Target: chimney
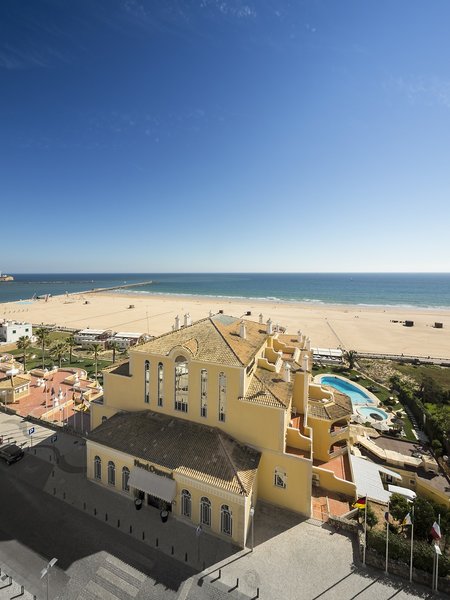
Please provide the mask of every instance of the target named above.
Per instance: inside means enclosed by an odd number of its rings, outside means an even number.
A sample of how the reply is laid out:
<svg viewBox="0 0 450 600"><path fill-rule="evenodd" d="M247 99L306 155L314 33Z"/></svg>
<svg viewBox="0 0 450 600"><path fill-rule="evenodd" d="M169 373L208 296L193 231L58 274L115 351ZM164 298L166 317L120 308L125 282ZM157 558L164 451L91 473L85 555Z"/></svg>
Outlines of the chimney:
<svg viewBox="0 0 450 600"><path fill-rule="evenodd" d="M289 383L291 380L291 367L289 363L288 362L284 362L284 367L283 378L285 382Z"/></svg>
<svg viewBox="0 0 450 600"><path fill-rule="evenodd" d="M191 317L189 313L186 313L184 316L184 327L190 326L192 323Z"/></svg>
<svg viewBox="0 0 450 600"><path fill-rule="evenodd" d="M259 324L263 324L263 315L261 312L259 315Z"/></svg>
<svg viewBox="0 0 450 600"><path fill-rule="evenodd" d="M212 310L209 310L209 316L210 318L214 315L213 314Z"/></svg>
<svg viewBox="0 0 450 600"><path fill-rule="evenodd" d="M302 367L305 372L307 372L309 368L309 358L307 354L304 354L302 360Z"/></svg>
<svg viewBox="0 0 450 600"><path fill-rule="evenodd" d="M307 337L306 340L305 345L305 349L308 351L312 350L311 349L311 342L309 337Z"/></svg>
<svg viewBox="0 0 450 600"><path fill-rule="evenodd" d="M275 326L275 331L278 332L279 332L279 325L277 322Z"/></svg>
<svg viewBox="0 0 450 600"><path fill-rule="evenodd" d="M300 330L299 329L297 333L298 337L298 342L300 342L301 344L302 340L302 331Z"/></svg>
<svg viewBox="0 0 450 600"><path fill-rule="evenodd" d="M273 330L272 323L271 319L269 318L267 322L266 332L268 335L272 335L273 334Z"/></svg>
<svg viewBox="0 0 450 600"><path fill-rule="evenodd" d="M176 331L180 329L180 319L178 315L175 317L175 321L174 330Z"/></svg>
<svg viewBox="0 0 450 600"><path fill-rule="evenodd" d="M240 324L239 334L242 339L246 339L246 326L244 321L241 321Z"/></svg>

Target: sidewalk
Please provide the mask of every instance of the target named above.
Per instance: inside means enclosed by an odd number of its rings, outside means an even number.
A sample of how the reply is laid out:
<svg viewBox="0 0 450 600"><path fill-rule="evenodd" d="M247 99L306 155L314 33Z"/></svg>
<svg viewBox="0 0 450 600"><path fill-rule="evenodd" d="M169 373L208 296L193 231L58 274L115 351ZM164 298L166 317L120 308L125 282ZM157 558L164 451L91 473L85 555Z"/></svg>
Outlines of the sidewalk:
<svg viewBox="0 0 450 600"><path fill-rule="evenodd" d="M86 479L85 472L85 445L77 448L59 459L59 465L52 461L52 469L42 489L57 498L118 529L180 561L186 563L200 571L236 553L239 549L228 542L205 532L198 538L196 534L197 523L184 522L170 514L167 523L162 523L158 510L150 506L144 506L140 511L136 510L131 496L118 493ZM50 454L47 446L33 448L29 452L33 460L43 459L48 461Z"/></svg>

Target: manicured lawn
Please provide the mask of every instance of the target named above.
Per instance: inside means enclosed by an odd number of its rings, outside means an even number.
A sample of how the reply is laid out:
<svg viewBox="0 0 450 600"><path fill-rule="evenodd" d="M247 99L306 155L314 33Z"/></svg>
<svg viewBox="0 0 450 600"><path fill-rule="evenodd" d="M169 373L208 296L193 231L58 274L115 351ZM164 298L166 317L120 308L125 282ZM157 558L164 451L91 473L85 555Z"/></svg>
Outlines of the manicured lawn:
<svg viewBox="0 0 450 600"><path fill-rule="evenodd" d="M81 368L87 372L88 376L93 377L95 374L95 364L93 356L86 356L87 353L83 352L83 357L74 350L72 358L72 363L69 362L69 352L61 364L61 368L70 367ZM26 367L28 371L34 368L42 368L42 357L41 348L32 346L28 349L27 356ZM58 360L52 359L50 355L48 347L45 352L45 367L49 369L58 364ZM98 363L98 374L104 368L110 365L112 361L99 358ZM14 350L9 353L16 356L19 362L23 362L22 359L23 353L19 350ZM35 355L35 359L31 357Z"/></svg>

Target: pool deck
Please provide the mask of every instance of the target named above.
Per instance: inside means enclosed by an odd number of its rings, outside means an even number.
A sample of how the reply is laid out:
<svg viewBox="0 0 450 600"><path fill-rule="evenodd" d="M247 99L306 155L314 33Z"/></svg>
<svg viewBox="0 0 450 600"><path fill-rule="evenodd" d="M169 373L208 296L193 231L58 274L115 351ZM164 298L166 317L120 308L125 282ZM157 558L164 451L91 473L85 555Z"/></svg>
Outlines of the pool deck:
<svg viewBox="0 0 450 600"><path fill-rule="evenodd" d="M352 403L353 409L353 420L360 423L362 418L364 420L372 425L383 424L391 425L392 419L395 416L384 409L379 408L380 400L371 392L366 388L360 384L347 378L331 373L322 373L314 377L314 383L321 384L323 378L328 377L338 379L355 388L367 396L371 402L366 404ZM371 418L370 416L359 412L360 408L365 408L382 410L386 414L386 418L380 420ZM324 383L323 385L329 385L332 389L332 385Z"/></svg>
<svg viewBox="0 0 450 600"><path fill-rule="evenodd" d="M380 404L380 400L371 392L366 388L360 384L356 382L342 376L331 373L322 373L314 377L314 383L321 383L322 378L329 377L335 378L340 380L354 387L364 394L377 406ZM358 406L371 406L371 404L357 404L357 405L352 402L354 410ZM345 391L341 392L345 394Z"/></svg>

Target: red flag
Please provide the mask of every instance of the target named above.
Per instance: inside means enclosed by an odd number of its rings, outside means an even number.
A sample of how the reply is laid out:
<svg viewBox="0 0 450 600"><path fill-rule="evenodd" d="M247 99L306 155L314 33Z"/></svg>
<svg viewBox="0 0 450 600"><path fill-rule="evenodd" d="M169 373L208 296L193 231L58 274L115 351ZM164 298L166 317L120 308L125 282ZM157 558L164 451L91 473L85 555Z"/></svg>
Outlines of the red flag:
<svg viewBox="0 0 450 600"><path fill-rule="evenodd" d="M440 527L438 523L436 522L434 522L430 532L431 536L436 540L440 540L442 537Z"/></svg>

